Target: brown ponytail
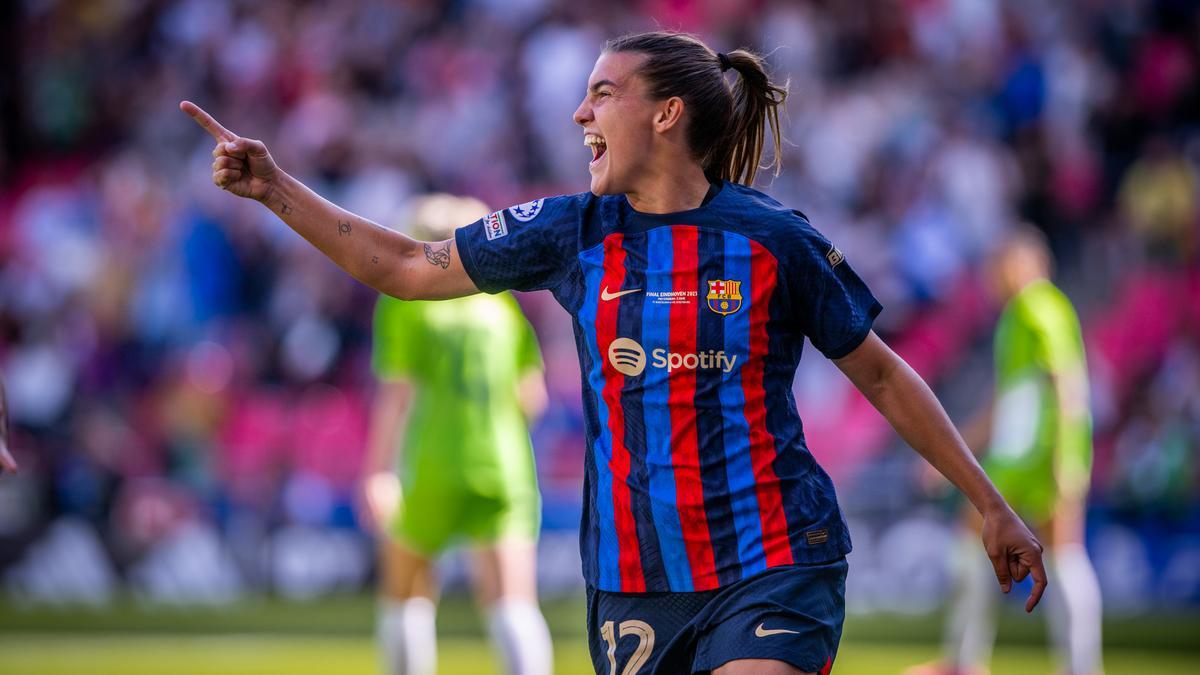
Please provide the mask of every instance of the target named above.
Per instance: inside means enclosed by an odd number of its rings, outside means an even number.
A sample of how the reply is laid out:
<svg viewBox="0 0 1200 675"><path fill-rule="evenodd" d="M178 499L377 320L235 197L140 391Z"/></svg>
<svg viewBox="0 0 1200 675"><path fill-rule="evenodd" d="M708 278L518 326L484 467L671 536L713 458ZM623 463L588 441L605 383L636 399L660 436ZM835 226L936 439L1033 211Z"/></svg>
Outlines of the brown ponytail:
<svg viewBox="0 0 1200 675"><path fill-rule="evenodd" d="M779 109L787 97L787 89L771 82L765 70L762 58L748 51L739 49L726 55L732 69L740 74L733 86L733 112L723 146L727 152L726 157L716 159L716 167L721 167L720 177L747 184L752 183L761 159L767 125L769 126L774 150L773 161L774 175L778 175L781 165L782 140L779 119Z"/></svg>
<svg viewBox="0 0 1200 675"><path fill-rule="evenodd" d="M781 164L782 139L779 123L779 110L787 96L787 88L770 82L762 57L741 49L720 55L691 34L659 31L627 36L608 42L605 52L639 52L648 56L637 72L647 82L652 98L661 99L680 97L689 113L687 133L689 144L710 179L751 184L758 170L768 124L774 146L773 174L778 175ZM730 87L724 76L725 69L737 70L736 82Z"/></svg>

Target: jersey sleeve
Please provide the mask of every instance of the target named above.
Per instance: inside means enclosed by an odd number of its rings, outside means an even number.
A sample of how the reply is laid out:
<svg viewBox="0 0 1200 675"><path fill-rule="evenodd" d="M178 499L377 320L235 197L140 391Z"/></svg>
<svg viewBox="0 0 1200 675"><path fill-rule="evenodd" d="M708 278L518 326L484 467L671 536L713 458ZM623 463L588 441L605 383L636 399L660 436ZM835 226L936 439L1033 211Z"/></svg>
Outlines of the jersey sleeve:
<svg viewBox="0 0 1200 675"><path fill-rule="evenodd" d="M531 291L553 288L563 276L567 266L573 262L580 223L585 202L580 194L540 199L500 210L456 231L455 238L465 269L478 289L492 294L507 290Z"/></svg>
<svg viewBox="0 0 1200 675"><path fill-rule="evenodd" d="M372 337L372 370L377 378L383 380L396 379L413 375L414 367L413 357L426 351L422 347L422 327L424 323L419 316L421 303L402 301L387 295L381 295L376 304L373 320Z"/></svg>
<svg viewBox="0 0 1200 675"><path fill-rule="evenodd" d="M1054 374L1063 374L1085 366L1079 321L1066 296L1055 295L1028 309L1028 320L1037 338L1035 354L1039 364L1048 372Z"/></svg>
<svg viewBox="0 0 1200 675"><path fill-rule="evenodd" d="M855 273L843 253L799 215L795 214L798 222L791 232L785 282L789 286L796 326L826 358L837 359L846 356L866 339L882 307L859 276Z"/></svg>

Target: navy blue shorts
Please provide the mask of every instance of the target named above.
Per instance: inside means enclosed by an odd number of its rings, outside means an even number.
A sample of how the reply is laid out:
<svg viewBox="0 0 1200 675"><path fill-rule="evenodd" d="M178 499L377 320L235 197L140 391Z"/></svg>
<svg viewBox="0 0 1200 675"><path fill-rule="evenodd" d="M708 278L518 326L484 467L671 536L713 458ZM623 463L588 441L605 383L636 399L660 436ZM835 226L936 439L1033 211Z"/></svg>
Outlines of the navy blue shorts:
<svg viewBox="0 0 1200 675"><path fill-rule="evenodd" d="M844 558L828 563L777 567L711 592L621 593L588 589L588 622L589 650L597 675L618 675L706 673L730 661L740 659L779 659L807 672L828 673L838 650L844 619L847 564Z"/></svg>

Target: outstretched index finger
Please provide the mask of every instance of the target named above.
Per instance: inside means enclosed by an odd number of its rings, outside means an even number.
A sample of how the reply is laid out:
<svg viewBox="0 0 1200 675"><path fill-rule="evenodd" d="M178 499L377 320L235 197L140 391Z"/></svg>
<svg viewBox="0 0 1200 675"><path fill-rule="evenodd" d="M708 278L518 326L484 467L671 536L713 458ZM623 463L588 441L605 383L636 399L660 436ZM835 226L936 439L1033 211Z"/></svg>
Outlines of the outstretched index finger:
<svg viewBox="0 0 1200 675"><path fill-rule="evenodd" d="M237 136L225 128L210 115L198 106L191 102L185 100L180 103L180 109L187 114L198 124L206 130L213 138L219 142L228 142L237 139Z"/></svg>

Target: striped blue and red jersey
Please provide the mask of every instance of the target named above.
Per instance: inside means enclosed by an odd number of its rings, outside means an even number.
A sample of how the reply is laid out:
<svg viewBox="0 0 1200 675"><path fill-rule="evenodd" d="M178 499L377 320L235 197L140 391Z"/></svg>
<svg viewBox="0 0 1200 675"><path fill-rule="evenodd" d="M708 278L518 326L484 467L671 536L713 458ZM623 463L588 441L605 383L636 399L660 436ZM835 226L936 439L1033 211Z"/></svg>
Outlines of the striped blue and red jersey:
<svg viewBox="0 0 1200 675"><path fill-rule="evenodd" d="M881 307L841 254L799 213L748 187L725 182L698 209L672 214L647 214L635 211L623 195L597 196L587 193L543 199L502 210L457 231L456 240L467 273L483 292L548 289L572 316L581 366L587 443L581 542L585 581L599 590L623 592L703 591L732 583L774 566L835 560L850 551L850 538L830 479L807 449L791 386L806 338L829 359L845 356L865 340Z"/></svg>

